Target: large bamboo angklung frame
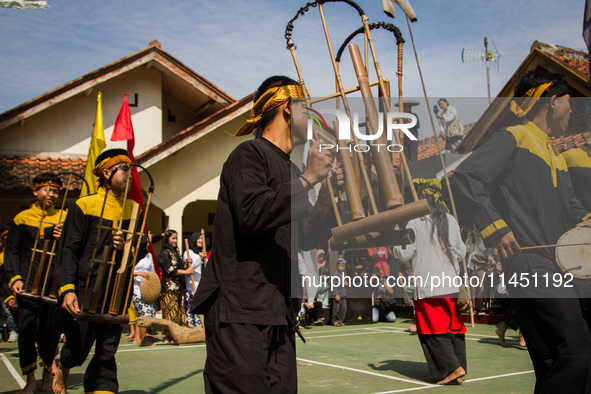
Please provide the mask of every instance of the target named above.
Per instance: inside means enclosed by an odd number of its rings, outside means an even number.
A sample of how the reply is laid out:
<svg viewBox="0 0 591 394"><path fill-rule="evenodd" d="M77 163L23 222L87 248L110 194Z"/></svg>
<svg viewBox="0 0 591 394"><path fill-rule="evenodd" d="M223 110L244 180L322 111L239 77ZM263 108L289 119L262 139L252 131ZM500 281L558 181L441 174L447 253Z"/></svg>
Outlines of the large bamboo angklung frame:
<svg viewBox="0 0 591 394"><path fill-rule="evenodd" d="M299 10L286 27L285 37L295 65L299 80L308 105L333 98L337 98L337 105L342 104L349 119L355 144L360 143L353 129L354 123L346 94L360 91L364 101L367 118L366 126L376 134L375 127L380 124L379 114L370 87L378 84L381 104L386 112L390 112L389 84L380 71L371 35L371 30L380 27L393 32L396 36L398 48L398 68L399 112L402 112L402 46L404 42L398 29L390 24L381 23L369 25L367 16L357 4L350 0L318 0L307 4ZM362 152L354 152L351 158L348 150L340 149L341 160L346 182L346 193L352 220L344 225L335 200L334 191L329 187L338 226L332 229L333 237L330 241L331 248L337 250L361 249L370 247L402 245L415 242L412 231L394 229L396 225L403 225L406 221L429 214L430 210L426 200L418 200L404 154L399 152L403 179L399 182L394 171L391 154L384 150L371 147L371 163L365 162ZM334 71L337 93L311 101L296 55L296 48L291 36L294 29L293 23L299 17L314 7L318 7ZM352 7L359 13L363 26L346 40L335 58L322 5L328 3L344 3ZM339 70L339 61L344 48L353 37L360 33L364 33L365 41L365 62L369 61L370 52L377 77L377 82L369 82L367 66L364 66L358 45L349 45L350 52L359 86L348 90L344 88ZM340 148L346 148L350 142L337 139L332 130L325 130L314 124L314 135L330 142L336 142ZM379 211L370 181L372 165L377 175L383 211ZM404 205L404 197L400 190L400 184L404 185L404 179L408 182L414 201ZM371 211L365 212L362 202L362 184L366 191ZM375 143L387 145L386 135L382 135ZM396 143L402 145L401 134L394 132ZM364 178L362 183L358 177Z"/></svg>
<svg viewBox="0 0 591 394"><path fill-rule="evenodd" d="M54 226L63 224L64 219L63 214L68 193L74 177L81 179L87 187L86 180L80 175L70 172L65 172L56 174L55 179L68 174L68 181L67 181L60 211L57 222L50 222L45 219L45 205L42 209L42 216L39 221L39 225L36 236L35 242L33 247L27 275L24 285L25 291L18 294L18 297L33 301L38 301L49 304L57 305L58 291L54 275L53 264L53 259L55 255L55 250L58 240L54 240L50 251L49 249L50 239L45 239L41 250L38 246L42 230L43 224L49 224ZM35 258L39 252L40 254L39 264L33 276L34 264ZM27 290L32 279L32 287L31 292Z"/></svg>
<svg viewBox="0 0 591 394"><path fill-rule="evenodd" d="M76 319L80 321L87 321L108 323L125 324L129 323L128 309L131 297L133 278L133 270L145 232L147 215L154 189L154 183L151 174L143 167L133 162L132 166L140 167L148 175L151 184L148 190L148 195L143 216L140 210L140 204L133 202L131 216L127 228L123 228L123 220L132 171L129 171L121 216L116 227L103 226L103 217L108 193L106 193L101 210L100 218L97 228L97 235L82 298L79 302L81 310ZM102 231L114 232L123 231L125 242L120 261L116 261L118 251L113 249L112 245L104 246L102 256L97 257L98 243ZM99 264L94 284L91 288L91 280L94 275L93 269L95 264ZM141 219L141 224L138 231L138 223ZM87 297L91 297L88 303Z"/></svg>

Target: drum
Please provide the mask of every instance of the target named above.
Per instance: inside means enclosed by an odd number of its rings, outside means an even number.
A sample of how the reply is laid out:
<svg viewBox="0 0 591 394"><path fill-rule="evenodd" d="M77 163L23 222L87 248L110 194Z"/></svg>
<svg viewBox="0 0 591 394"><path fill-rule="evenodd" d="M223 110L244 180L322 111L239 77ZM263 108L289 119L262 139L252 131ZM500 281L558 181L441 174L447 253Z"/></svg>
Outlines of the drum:
<svg viewBox="0 0 591 394"><path fill-rule="evenodd" d="M572 274L575 279L591 280L591 228L582 227L570 230L561 236L558 241L556 249L556 261L558 265L564 272Z"/></svg>

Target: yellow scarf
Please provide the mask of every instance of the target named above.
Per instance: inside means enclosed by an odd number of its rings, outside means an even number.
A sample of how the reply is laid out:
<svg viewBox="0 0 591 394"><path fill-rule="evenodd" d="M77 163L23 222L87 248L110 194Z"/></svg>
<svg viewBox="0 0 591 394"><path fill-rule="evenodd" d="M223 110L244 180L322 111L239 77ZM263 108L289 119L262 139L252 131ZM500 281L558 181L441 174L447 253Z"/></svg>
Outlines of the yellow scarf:
<svg viewBox="0 0 591 394"><path fill-rule="evenodd" d="M252 133L259 126L262 116L269 111L279 106L289 97L304 97L303 91L299 85L287 85L268 89L254 104L251 110L250 118L246 122L238 131L234 136L242 136Z"/></svg>

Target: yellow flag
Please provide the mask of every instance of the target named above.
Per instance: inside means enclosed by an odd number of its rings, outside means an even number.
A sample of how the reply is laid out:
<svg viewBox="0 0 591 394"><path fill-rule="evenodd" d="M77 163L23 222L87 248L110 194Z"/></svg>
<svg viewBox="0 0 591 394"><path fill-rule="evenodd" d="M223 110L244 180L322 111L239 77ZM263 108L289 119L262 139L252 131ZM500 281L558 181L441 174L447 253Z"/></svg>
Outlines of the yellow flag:
<svg viewBox="0 0 591 394"><path fill-rule="evenodd" d="M106 146L104 132L102 111L101 92L98 93L95 121L90 144L85 173L85 178L88 188L83 184L80 196L96 193L97 189L96 183L99 179L92 172L96 158L99 156L102 151Z"/></svg>

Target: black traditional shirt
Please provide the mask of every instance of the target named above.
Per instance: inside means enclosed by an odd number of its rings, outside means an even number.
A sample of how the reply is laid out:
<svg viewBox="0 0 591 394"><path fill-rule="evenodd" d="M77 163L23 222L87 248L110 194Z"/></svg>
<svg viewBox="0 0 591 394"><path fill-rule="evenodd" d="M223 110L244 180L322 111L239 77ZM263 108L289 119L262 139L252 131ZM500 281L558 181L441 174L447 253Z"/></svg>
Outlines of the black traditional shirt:
<svg viewBox="0 0 591 394"><path fill-rule="evenodd" d="M291 277L297 275L296 245L303 250L310 250L329 238L330 232L317 212L309 203L307 193L298 177L300 173L287 154L263 137L241 143L231 154L223 167L220 179L220 188L213 231L213 244L210 259L205 269L192 305L192 312L206 313L208 298L213 295L219 298L220 322L274 325L286 325L295 315L291 303ZM294 247L292 251L292 235Z"/></svg>
<svg viewBox="0 0 591 394"><path fill-rule="evenodd" d="M186 280L184 275L177 275L177 271L184 268L185 263L183 261L178 252L173 252L168 249L164 248L158 257L158 263L160 266L162 273L162 292L171 292L179 294L184 294L186 288L185 284Z"/></svg>
<svg viewBox="0 0 591 394"><path fill-rule="evenodd" d="M57 253L56 276L60 297L69 292L76 292L79 305L89 306L91 297L99 271L103 271L103 285L97 289L99 304L102 308L107 282L110 290L104 305L109 305L109 300L114 284L117 270L119 270L123 252L119 251L113 252L113 237L114 229L118 228L123 208L124 208L122 229L128 229L134 202L128 199L123 207L123 197L106 196L105 188L100 188L97 193L81 197L70 208L63 229ZM134 262L127 269L123 280L127 285L132 278ZM146 253L142 245L135 261L139 261ZM114 255L115 264L100 264L99 260L111 261ZM138 224L135 231L141 226L141 217L138 217ZM134 237L133 249L138 242ZM99 224L103 229L97 234ZM125 292L130 287L126 285Z"/></svg>
<svg viewBox="0 0 591 394"><path fill-rule="evenodd" d="M496 133L482 146L473 152L455 171L453 176L456 204L463 209L459 210L462 223L474 223L480 232L485 245L490 247L495 239L512 231L521 247L555 244L560 236L591 215L575 197L565 161L551 146L549 137L533 123L526 120L521 124ZM536 251L553 262L554 258L554 248L544 248Z"/></svg>
<svg viewBox="0 0 591 394"><path fill-rule="evenodd" d="M18 279L27 282L25 291L31 291L33 284L33 279L38 269L42 252L36 252L32 263L31 260L34 246L37 250L43 250L44 241L49 239L48 252L50 252L54 241L53 236L54 224L66 217L66 212L56 209L52 206L47 208L44 216L42 210L36 202L28 209L23 211L16 215L13 221L10 225L5 247L4 261L5 269L5 274L8 280L8 285L9 289ZM50 256L48 254L44 263L47 264Z"/></svg>
<svg viewBox="0 0 591 394"><path fill-rule="evenodd" d="M575 196L583 205L586 209L591 210L591 146L586 146L581 148L574 148L567 151L562 154L566 161L572 184Z"/></svg>

